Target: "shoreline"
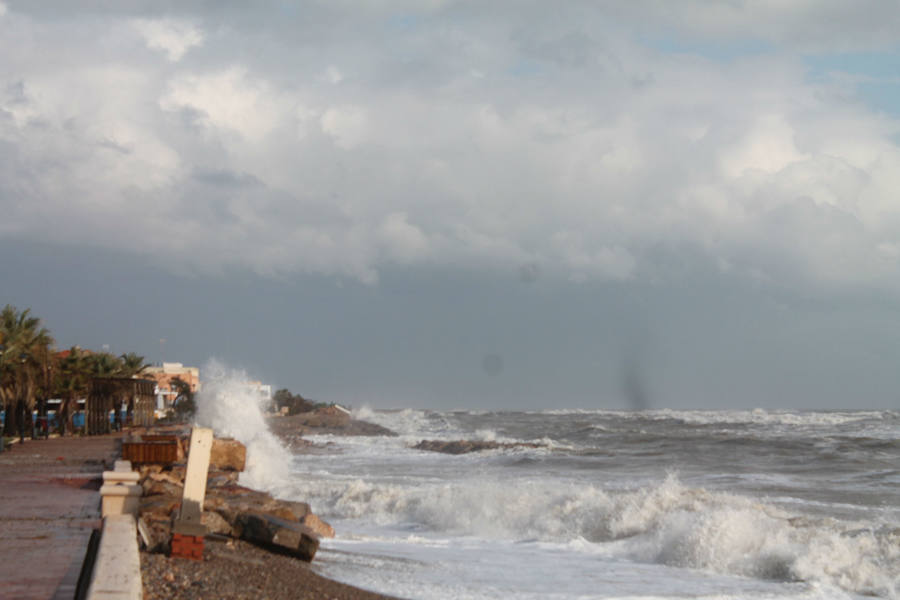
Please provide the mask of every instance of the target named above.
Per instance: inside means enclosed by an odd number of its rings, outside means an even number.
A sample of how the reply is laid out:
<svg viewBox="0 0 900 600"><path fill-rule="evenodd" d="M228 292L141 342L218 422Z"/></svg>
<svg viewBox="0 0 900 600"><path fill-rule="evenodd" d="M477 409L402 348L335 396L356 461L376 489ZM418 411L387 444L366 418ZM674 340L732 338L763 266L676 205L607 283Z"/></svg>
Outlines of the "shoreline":
<svg viewBox="0 0 900 600"><path fill-rule="evenodd" d="M3 593L22 600L69 599L73 597L92 529L100 528L100 488L103 471L111 469L114 460L121 456L121 432L99 436L70 436L31 440L7 446L0 455L0 578L3 583ZM145 599L163 599L196 600L213 597L225 600L247 600L259 598L313 600L398 600L393 597L344 584L317 574L310 565L296 558L269 551L243 541L207 535L203 561L169 557L161 553L140 552L142 584Z"/></svg>
<svg viewBox="0 0 900 600"><path fill-rule="evenodd" d="M260 598L275 600L396 600L400 599L339 582L315 573L312 566L293 557L271 552L240 540L207 537L202 561L169 557L141 551L141 569L144 588L144 600L198 600L202 598L215 598L225 600L256 600Z"/></svg>
<svg viewBox="0 0 900 600"><path fill-rule="evenodd" d="M395 597L344 584L315 572L315 562L309 563L269 546L263 547L226 535L210 532L205 539L203 558L199 561L181 558L173 558L164 553L141 549L140 556L144 598L150 600L196 600L213 597L224 600L236 600L266 598L273 600L297 599L302 600L399 600ZM210 504L222 499L221 493L229 494L226 489L249 491L251 496L266 496L273 499L267 492L235 483L223 486L207 483L207 512L218 513L209 509ZM305 504L302 498L290 501L274 499L276 503ZM209 482L222 478L223 472L213 473L211 465ZM289 441L273 431L277 438L283 442ZM166 426L159 426L150 429L161 429ZM245 492L236 491L239 496Z"/></svg>

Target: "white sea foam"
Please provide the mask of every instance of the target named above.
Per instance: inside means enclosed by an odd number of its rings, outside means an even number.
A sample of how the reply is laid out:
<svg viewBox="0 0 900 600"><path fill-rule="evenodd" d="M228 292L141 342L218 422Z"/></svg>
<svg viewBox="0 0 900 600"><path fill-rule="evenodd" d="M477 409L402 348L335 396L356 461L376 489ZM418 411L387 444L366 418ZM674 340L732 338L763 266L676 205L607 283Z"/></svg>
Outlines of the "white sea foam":
<svg viewBox="0 0 900 600"><path fill-rule="evenodd" d="M363 572L356 581L418 598L578 598L659 596L663 597L850 598L867 595L897 599L900 585L900 514L896 510L893 461L900 422L896 412L696 411L555 411L551 414L441 413L420 410L362 411L356 414L401 433L400 438L330 438L336 454L296 458L292 493L313 503L339 530L338 548L365 553L347 569ZM506 440L509 435L550 442L549 448L489 452L452 456L409 449L418 438ZM565 592L542 587L541 581L559 576L563 567L570 568ZM670 466L683 472L683 477L659 475ZM553 437L576 443L575 451L553 441ZM367 553L376 553L378 565L369 570ZM513 571L522 581L506 581L506 573ZM593 593L594 580L608 591ZM393 577L407 577L402 586Z"/></svg>
<svg viewBox="0 0 900 600"><path fill-rule="evenodd" d="M462 430L454 426L445 414L417 409L385 410L375 411L365 406L352 412L355 418L378 424L395 432L402 438L412 440L424 438L435 439L458 439L464 434Z"/></svg>
<svg viewBox="0 0 900 600"><path fill-rule="evenodd" d="M755 408L751 410L693 410L659 409L640 411L632 411L601 409L554 409L529 413L560 416L574 415L601 416L638 420L643 419L657 420L666 419L675 419L694 424L767 424L813 426L830 426L871 420L875 421L885 419L900 420L900 412L892 411L798 411Z"/></svg>
<svg viewBox="0 0 900 600"><path fill-rule="evenodd" d="M758 408L753 410L713 411L715 410L691 411L665 409L646 412L645 416L651 418L674 418L687 423L704 424L741 423L763 425L819 426L832 426L871 420L880 420L891 413L887 411L821 411L805 412L785 410L771 410Z"/></svg>
<svg viewBox="0 0 900 600"><path fill-rule="evenodd" d="M363 481L314 483L307 491L321 509L337 518L364 519L382 526L413 527L454 536L472 536L494 540L538 540L562 544L582 539L612 556L642 562L778 581L804 581L835 585L852 592L896 598L900 567L900 533L877 530L872 523L843 523L822 519L809 521L765 503L739 496L686 487L673 475L658 485L621 493L609 493L593 486L566 485L545 481L502 481L490 478L435 485L379 485Z"/></svg>
<svg viewBox="0 0 900 600"><path fill-rule="evenodd" d="M219 436L235 438L246 446L248 451L246 469L241 475L241 482L251 487L272 491L287 481L290 474L289 470L290 454L270 431L265 421L262 400L253 387L247 384L252 379L243 371L230 369L216 359L211 359L203 368L204 377L203 386L196 396L197 406L195 421L197 425L212 428Z"/></svg>

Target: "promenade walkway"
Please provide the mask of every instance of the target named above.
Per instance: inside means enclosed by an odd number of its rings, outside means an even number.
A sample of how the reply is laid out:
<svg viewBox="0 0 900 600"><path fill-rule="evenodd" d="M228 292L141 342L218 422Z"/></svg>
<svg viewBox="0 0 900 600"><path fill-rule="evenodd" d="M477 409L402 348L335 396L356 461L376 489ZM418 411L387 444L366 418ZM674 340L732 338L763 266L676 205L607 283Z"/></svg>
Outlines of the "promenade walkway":
<svg viewBox="0 0 900 600"><path fill-rule="evenodd" d="M72 599L92 528L101 526L99 488L103 471L111 468L120 451L120 433L102 436L70 437L31 441L6 447L0 455L0 600L23 600Z"/></svg>

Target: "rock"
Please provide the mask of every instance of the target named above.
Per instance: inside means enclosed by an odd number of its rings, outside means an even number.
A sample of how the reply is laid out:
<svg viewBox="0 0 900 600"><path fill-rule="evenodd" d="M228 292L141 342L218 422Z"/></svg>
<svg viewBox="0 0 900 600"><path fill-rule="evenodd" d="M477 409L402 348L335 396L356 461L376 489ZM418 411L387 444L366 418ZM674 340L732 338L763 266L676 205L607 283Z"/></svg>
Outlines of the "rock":
<svg viewBox="0 0 900 600"><path fill-rule="evenodd" d="M244 471L246 460L246 447L238 441L233 439L229 439L215 438L213 442L210 455L210 467L219 470Z"/></svg>
<svg viewBox="0 0 900 600"><path fill-rule="evenodd" d="M238 483L237 482L239 474L237 471L227 471L211 470L208 475L207 482L207 489L210 489Z"/></svg>
<svg viewBox="0 0 900 600"><path fill-rule="evenodd" d="M151 479L147 479L141 484L143 488L143 495L146 496L163 495L168 496L176 496L180 498L183 494L183 486L172 483L168 481L158 481Z"/></svg>
<svg viewBox="0 0 900 600"><path fill-rule="evenodd" d="M162 465L156 464L149 464L147 465L141 466L139 471L141 480L146 479L150 474L154 473L158 473L162 471Z"/></svg>
<svg viewBox="0 0 900 600"><path fill-rule="evenodd" d="M286 507L277 503L272 503L260 507L260 511L266 514L272 515L285 520L293 522L300 522L300 519L295 515L293 511Z"/></svg>
<svg viewBox="0 0 900 600"><path fill-rule="evenodd" d="M300 522L310 511L308 503L274 499L268 494L239 486L231 485L208 490L204 503L204 510L216 512L233 527L239 514L245 512L250 512L266 514L292 522Z"/></svg>
<svg viewBox="0 0 900 600"><path fill-rule="evenodd" d="M148 480L163 482L168 482L180 487L183 487L184 481L183 475L179 476L176 472L168 471L170 472L162 471L160 472L150 473L146 476Z"/></svg>
<svg viewBox="0 0 900 600"><path fill-rule="evenodd" d="M274 501L269 494L236 485L227 485L207 491L204 503L205 510L213 510L218 513L233 526L239 513L244 512L267 512L266 508L271 506Z"/></svg>
<svg viewBox="0 0 900 600"><path fill-rule="evenodd" d="M168 553L170 548L170 542L172 534L172 521L171 517L163 517L159 515L148 514L140 517L144 524L146 531L149 535L150 540L147 548L148 552L157 553Z"/></svg>
<svg viewBox="0 0 900 600"><path fill-rule="evenodd" d="M310 514L311 510L309 504L305 502L279 500L278 502L287 508L293 514L294 518L289 520L294 520L301 521L306 515Z"/></svg>
<svg viewBox="0 0 900 600"><path fill-rule="evenodd" d="M331 538L335 537L335 532L333 527L329 524L321 519L316 515L310 512L300 519L300 523L312 530L321 537L326 537Z"/></svg>
<svg viewBox="0 0 900 600"><path fill-rule="evenodd" d="M167 472L176 480L183 484L186 477L186 464L173 464Z"/></svg>
<svg viewBox="0 0 900 600"><path fill-rule="evenodd" d="M349 421L351 415L349 411L337 405L331 405L316 409L315 412L321 415L326 415L338 417L343 418Z"/></svg>
<svg viewBox="0 0 900 600"><path fill-rule="evenodd" d="M351 419L349 413L332 406L317 409L313 411L304 413L300 413L294 416L294 421L300 424L308 427L317 428L327 427L328 428L338 428L347 426Z"/></svg>
<svg viewBox="0 0 900 600"><path fill-rule="evenodd" d="M232 525L222 517L219 513L212 511L204 511L201 515L201 524L205 526L208 532L218 534L231 536L232 531Z"/></svg>
<svg viewBox="0 0 900 600"><path fill-rule="evenodd" d="M227 504L225 499L219 496L212 494L207 493L204 499L204 503L203 508L204 511L214 511L219 512L219 508L225 508Z"/></svg>
<svg viewBox="0 0 900 600"><path fill-rule="evenodd" d="M433 440L422 440L412 448L414 449L423 450L457 455L467 453L487 450L517 448L538 448L543 446L539 444L522 442L510 443L502 443L494 441L462 440L451 441Z"/></svg>
<svg viewBox="0 0 900 600"><path fill-rule="evenodd" d="M304 525L269 515L252 512L243 512L238 515L234 527L234 534L244 540L265 547L271 547L310 562L314 557L319 545L319 536L313 531Z"/></svg>
<svg viewBox="0 0 900 600"><path fill-rule="evenodd" d="M180 506L181 500L181 495L176 496L166 495L156 495L154 496L145 496L140 499L138 511L140 515L153 515L167 518L172 516Z"/></svg>
<svg viewBox="0 0 900 600"><path fill-rule="evenodd" d="M302 439L301 435L313 433L338 433L342 435L381 436L396 436L397 433L376 424L354 419L348 414L332 407L327 407L322 409L301 413L286 417L276 417L270 418L268 423L271 431L283 439L294 449L308 448L314 445L310 442Z"/></svg>
<svg viewBox="0 0 900 600"><path fill-rule="evenodd" d="M306 439L299 435L291 435L285 434L283 440L287 445L289 450L307 449L314 445L312 441Z"/></svg>

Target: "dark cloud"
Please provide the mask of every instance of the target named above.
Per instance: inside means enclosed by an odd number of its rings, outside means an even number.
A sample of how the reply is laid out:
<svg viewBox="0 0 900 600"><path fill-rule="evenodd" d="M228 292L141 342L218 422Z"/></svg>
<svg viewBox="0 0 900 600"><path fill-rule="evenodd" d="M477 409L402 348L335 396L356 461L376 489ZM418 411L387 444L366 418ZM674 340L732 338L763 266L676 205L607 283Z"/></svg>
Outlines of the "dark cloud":
<svg viewBox="0 0 900 600"><path fill-rule="evenodd" d="M894 303L900 280L900 212L895 201L900 160L898 120L863 103L857 72L825 69L830 50L897 54L898 8L891 3L729 4L645 2L566 2L548 10L546 2L262 2L7 2L0 7L0 244L94 249L100 255L138 261L159 285L193 290L209 307L196 334L217 348L237 348L243 332L224 337L210 322L240 320L237 299L297 328L272 327L263 332L283 354L299 339L312 340L323 356L303 355L324 370L329 359L347 361L351 377L309 374L320 393L348 397L370 387L414 402L431 384L441 398L547 398L561 385L579 403L650 405L775 402L784 394L837 401L823 381L846 393L855 368L866 375L870 395L894 382L881 359L871 361L862 331L895 349L866 315L865 293ZM265 289L267 281L308 308L321 325L302 322L301 311L269 295L251 299L241 288ZM500 359L503 377L472 378L472 367L489 355ZM133 280L106 257L85 278ZM797 298L838 299L833 322ZM655 342L634 359L622 355L637 330ZM290 364L279 354L272 377L290 377ZM387 339L399 339L395 350L369 364ZM140 333L177 348L175 333ZM404 388L397 364L408 364L415 375ZM38 282L16 275L17 285L40 293ZM153 319L188 324L157 307ZM194 308L194 297L180 294L170 301ZM329 291L317 295L304 289L311 281ZM66 278L84 299L94 292ZM62 276L48 257L40 269ZM820 55L812 77L808 55Z"/></svg>

